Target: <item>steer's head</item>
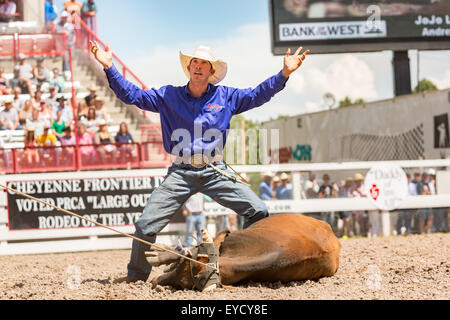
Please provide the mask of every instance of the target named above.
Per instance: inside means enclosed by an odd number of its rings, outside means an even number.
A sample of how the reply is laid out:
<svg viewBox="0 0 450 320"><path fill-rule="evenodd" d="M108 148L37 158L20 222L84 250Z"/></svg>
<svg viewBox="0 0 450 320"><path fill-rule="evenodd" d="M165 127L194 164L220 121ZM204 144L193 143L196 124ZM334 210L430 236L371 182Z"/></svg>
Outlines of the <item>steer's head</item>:
<svg viewBox="0 0 450 320"><path fill-rule="evenodd" d="M157 276L152 279L153 286L159 285L166 286L172 286L179 289L193 289L198 275L206 270L206 266L192 261L166 251L156 250L158 251L151 251L146 253L147 261L153 266L167 265L167 267L162 275ZM205 264L209 263L209 257L202 255L197 255L198 248L193 248L191 249L181 249L177 251L182 255L191 258L195 257L195 260ZM202 235L203 240L211 241L207 234ZM174 251L176 251L176 249L169 248Z"/></svg>

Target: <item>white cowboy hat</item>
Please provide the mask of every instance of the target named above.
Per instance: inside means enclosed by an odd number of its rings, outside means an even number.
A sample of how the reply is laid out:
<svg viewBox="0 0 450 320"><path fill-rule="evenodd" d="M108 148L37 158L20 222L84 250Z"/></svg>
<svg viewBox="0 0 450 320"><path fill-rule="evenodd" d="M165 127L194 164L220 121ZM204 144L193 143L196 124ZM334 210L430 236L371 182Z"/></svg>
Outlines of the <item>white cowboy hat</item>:
<svg viewBox="0 0 450 320"><path fill-rule="evenodd" d="M212 53L211 49L208 47L202 46L197 47L192 55L185 55L180 50L180 61L184 72L189 80L190 74L188 70L188 66L193 58L197 58L209 61L212 65L212 66L215 71L214 75L209 78L209 83L215 85L222 81L225 77L227 73L227 63L223 61L216 59Z"/></svg>

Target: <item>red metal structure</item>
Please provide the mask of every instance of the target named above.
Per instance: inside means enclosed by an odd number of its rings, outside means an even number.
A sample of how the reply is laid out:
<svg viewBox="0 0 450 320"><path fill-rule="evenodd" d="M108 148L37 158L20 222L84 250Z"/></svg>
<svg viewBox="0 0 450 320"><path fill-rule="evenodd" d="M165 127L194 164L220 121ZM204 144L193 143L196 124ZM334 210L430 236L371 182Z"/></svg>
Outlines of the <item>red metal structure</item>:
<svg viewBox="0 0 450 320"><path fill-rule="evenodd" d="M172 157L164 151L160 124L142 125L142 143L98 145L78 145L78 139L75 139L77 144L73 146L41 147L29 147L13 149L0 149L0 173L15 174L35 172L53 172L87 170L99 170L162 167L168 167L172 161ZM72 65L72 52L67 43L67 36L63 33L59 34L54 32L50 34L6 34L0 36L0 57L9 57L14 59L20 54L30 57L37 56L61 56L68 54L70 64L72 88L72 101L75 129L75 136L77 136L76 93L73 85L74 77ZM97 23L95 15L85 21L77 16L75 22L77 35L75 47L84 50L89 50L89 40L96 41L105 48L105 44L97 36ZM114 63L121 68L123 76L136 83L143 89L147 89L144 83L113 53ZM38 160L27 155L34 152L38 154Z"/></svg>

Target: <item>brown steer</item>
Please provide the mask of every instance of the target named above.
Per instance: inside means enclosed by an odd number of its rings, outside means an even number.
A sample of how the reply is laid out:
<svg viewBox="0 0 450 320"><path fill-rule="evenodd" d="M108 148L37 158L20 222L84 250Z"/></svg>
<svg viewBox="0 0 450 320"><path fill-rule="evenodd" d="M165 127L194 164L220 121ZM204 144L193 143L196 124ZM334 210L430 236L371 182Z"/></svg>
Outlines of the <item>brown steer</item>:
<svg viewBox="0 0 450 320"><path fill-rule="evenodd" d="M259 221L247 229L232 233L224 232L219 234L214 242L216 246L220 250L219 265L219 273L221 284L226 285L232 285L250 280L258 282L284 282L306 280L332 276L338 271L341 244L327 223L305 216L293 214L278 214ZM193 285L193 278L202 268L197 267L187 260L165 252L154 254L147 261L154 266L173 263L166 272L152 280L153 285L169 285L183 289L187 288L191 289Z"/></svg>

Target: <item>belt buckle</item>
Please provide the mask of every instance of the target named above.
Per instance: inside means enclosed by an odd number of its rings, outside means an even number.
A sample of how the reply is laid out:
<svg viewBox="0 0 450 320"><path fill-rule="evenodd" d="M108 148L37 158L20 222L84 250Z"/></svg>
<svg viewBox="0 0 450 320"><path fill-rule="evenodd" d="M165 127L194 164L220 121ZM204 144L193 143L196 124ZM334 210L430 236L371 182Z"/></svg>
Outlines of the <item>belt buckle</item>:
<svg viewBox="0 0 450 320"><path fill-rule="evenodd" d="M190 164L194 167L197 168L201 168L205 167L207 163L205 159L207 158L202 154L194 154L191 158Z"/></svg>

